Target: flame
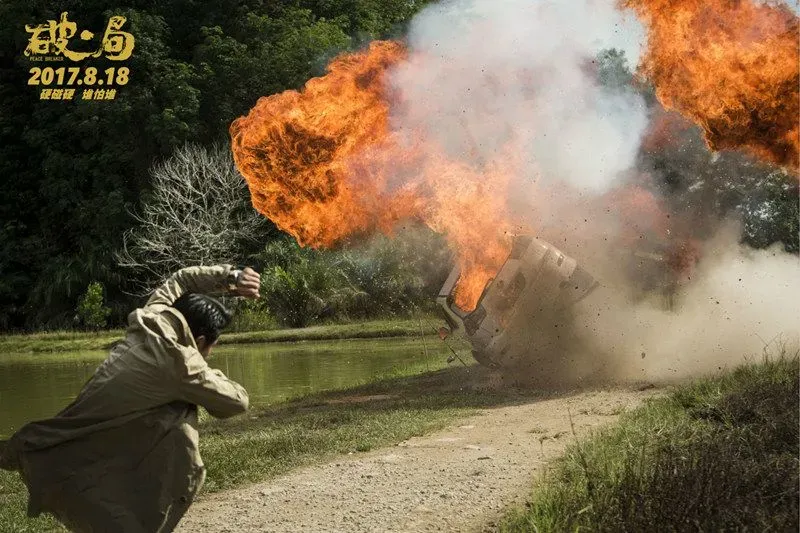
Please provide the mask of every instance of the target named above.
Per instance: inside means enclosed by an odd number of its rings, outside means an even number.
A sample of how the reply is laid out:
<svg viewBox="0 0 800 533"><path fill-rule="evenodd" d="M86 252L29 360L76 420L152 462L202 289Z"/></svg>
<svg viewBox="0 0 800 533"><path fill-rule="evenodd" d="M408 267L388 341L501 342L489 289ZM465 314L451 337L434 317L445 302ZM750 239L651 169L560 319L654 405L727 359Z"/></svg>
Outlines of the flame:
<svg viewBox="0 0 800 533"><path fill-rule="evenodd" d="M510 222L504 202L514 159L506 156L478 165L453 159L422 131L396 131L391 128L390 115L403 109L402 96L391 89L386 76L391 67L408 60L408 52L400 42L375 41L363 52L340 55L329 64L326 75L309 80L302 91L289 91L261 98L247 116L238 119L230 126L235 164L248 182L254 207L303 245L328 248L344 241L353 234L375 231L389 233L399 220L417 217L433 229L446 234L462 272L455 294L455 304L465 310L473 310L487 281L498 271L510 252Z"/></svg>
<svg viewBox="0 0 800 533"><path fill-rule="evenodd" d="M639 71L653 82L659 101L667 108L677 111L700 126L711 150L742 149L768 162L797 169L800 146L798 119L800 112L799 32L798 19L787 6L752 0L620 0L621 7L632 8L649 29L647 48Z"/></svg>
<svg viewBox="0 0 800 533"><path fill-rule="evenodd" d="M234 121L231 128L235 161L248 183L254 207L273 221L278 227L294 236L301 245L331 246L354 232L371 230L392 223L393 219L402 215L408 206L391 197L383 197L382 185L377 179L356 181L351 175L353 156L368 146L387 144L389 105L382 74L387 67L405 58L405 50L395 42L372 46L369 53L338 57L329 65L327 77L310 79L303 92L289 91L262 98L247 116ZM374 209L379 204L385 204L389 209Z"/></svg>

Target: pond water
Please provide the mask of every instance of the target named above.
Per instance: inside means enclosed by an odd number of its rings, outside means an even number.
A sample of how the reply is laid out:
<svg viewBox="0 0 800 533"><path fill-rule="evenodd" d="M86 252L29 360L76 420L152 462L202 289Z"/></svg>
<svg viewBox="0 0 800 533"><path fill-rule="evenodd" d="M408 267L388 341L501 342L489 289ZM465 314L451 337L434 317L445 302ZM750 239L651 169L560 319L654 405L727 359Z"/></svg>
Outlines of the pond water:
<svg viewBox="0 0 800 533"><path fill-rule="evenodd" d="M225 345L215 348L209 363L243 385L248 390L252 404L267 404L319 391L346 388L391 375L408 374L445 367L449 351L445 344L435 338L394 338L388 339L236 345ZM0 354L0 438L6 438L27 422L53 416L72 400L105 357L106 352L91 352L44 354Z"/></svg>

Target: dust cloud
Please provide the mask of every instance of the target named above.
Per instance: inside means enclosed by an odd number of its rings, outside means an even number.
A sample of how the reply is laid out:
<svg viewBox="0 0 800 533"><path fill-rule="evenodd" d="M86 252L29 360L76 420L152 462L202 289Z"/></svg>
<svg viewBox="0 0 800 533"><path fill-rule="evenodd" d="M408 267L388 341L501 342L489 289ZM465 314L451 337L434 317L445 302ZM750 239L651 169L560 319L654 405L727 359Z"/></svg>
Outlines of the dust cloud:
<svg viewBox="0 0 800 533"><path fill-rule="evenodd" d="M408 62L393 70L391 82L402 98L391 126L397 131L424 132L455 157L476 168L514 145L517 159L504 202L522 230L541 236L574 257L600 281L602 287L566 314L531 317L531 331L545 338L549 353L531 353L527 366L545 380L578 382L592 378L610 380L661 380L678 379L727 368L764 353L779 354L782 345L795 350L800 342L800 261L776 247L759 251L740 246L738 228L717 222L718 230L703 238L701 259L665 286L647 281L663 279L663 261L643 261L633 252L651 247L646 235L669 218L656 197L632 210L620 208L620 192L635 197L645 172L639 167L638 155L652 117L640 93L600 83L595 62L600 50L615 48L624 52L632 70L637 64L645 31L635 18L620 13L612 1L459 0L439 3L426 8L412 21L407 40L412 53ZM635 242L626 242L625 232L633 233Z"/></svg>
<svg viewBox="0 0 800 533"><path fill-rule="evenodd" d="M738 228L730 224L705 245L704 256L689 281L675 290L671 309L667 308L664 295L657 293L637 301L635 293L626 290L625 280L607 269L597 273L605 285L575 308L573 328L578 350L590 345L591 351L581 353L582 366L597 371L605 378L657 381L686 378L730 368L747 360L758 360L763 356L778 356L784 348L795 352L800 343L800 262L797 256L785 253L780 245L764 250L754 250L738 243Z"/></svg>

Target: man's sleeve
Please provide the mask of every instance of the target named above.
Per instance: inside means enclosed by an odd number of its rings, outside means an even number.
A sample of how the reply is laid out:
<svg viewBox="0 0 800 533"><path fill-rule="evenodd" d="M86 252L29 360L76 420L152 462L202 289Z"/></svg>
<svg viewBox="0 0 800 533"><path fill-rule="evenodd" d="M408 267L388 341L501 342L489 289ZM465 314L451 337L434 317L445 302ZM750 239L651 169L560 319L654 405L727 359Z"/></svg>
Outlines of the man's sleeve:
<svg viewBox="0 0 800 533"><path fill-rule="evenodd" d="M158 304L171 305L184 293L220 294L228 292L228 285L234 269L231 265L219 265L215 266L198 266L184 268L171 275L152 295L145 306Z"/></svg>
<svg viewBox="0 0 800 533"><path fill-rule="evenodd" d="M230 379L220 370L210 368L206 361L196 349L175 344L173 349L179 352L174 354L175 369L174 378L174 385L177 399L204 407L211 415L220 418L226 418L245 412L249 405L249 398L247 392L241 385Z"/></svg>

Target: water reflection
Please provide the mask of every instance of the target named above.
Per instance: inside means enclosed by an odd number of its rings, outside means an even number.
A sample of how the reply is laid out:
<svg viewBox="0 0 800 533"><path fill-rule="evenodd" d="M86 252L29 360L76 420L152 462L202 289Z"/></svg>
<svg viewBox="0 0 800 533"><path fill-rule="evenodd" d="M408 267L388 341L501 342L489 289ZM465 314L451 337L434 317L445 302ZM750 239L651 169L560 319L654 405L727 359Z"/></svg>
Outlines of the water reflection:
<svg viewBox="0 0 800 533"><path fill-rule="evenodd" d="M215 349L210 364L246 386L253 404L266 404L318 391L349 387L392 373L432 370L444 366L448 351L445 345L436 339L400 338L392 339L221 346ZM6 438L26 422L54 415L71 401L105 356L104 352L45 354L0 354L0 438Z"/></svg>

